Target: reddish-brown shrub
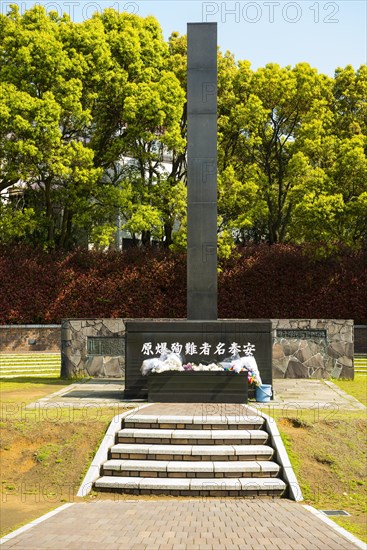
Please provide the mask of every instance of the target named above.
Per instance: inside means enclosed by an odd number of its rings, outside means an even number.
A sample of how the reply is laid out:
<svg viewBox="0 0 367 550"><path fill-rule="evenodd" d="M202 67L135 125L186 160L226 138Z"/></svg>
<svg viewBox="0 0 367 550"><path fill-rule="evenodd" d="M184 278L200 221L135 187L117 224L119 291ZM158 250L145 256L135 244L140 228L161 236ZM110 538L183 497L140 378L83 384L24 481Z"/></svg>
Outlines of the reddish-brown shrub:
<svg viewBox="0 0 367 550"><path fill-rule="evenodd" d="M159 250L130 249L122 253L79 250L66 254L16 247L0 247L0 324L43 323L59 323L62 318L119 317L139 318L144 317L182 318L186 316L186 257ZM350 318L361 324L367 323L367 250L356 252L341 250L331 258L319 258L311 248L286 245L247 246L223 264L219 279L219 318Z"/></svg>

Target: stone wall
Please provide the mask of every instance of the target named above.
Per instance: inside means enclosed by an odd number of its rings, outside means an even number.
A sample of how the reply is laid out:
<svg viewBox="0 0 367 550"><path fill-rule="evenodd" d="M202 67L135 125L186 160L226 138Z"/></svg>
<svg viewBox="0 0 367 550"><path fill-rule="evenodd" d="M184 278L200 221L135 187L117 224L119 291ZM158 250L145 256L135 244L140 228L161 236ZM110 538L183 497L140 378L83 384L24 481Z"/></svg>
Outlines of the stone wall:
<svg viewBox="0 0 367 550"><path fill-rule="evenodd" d="M273 321L273 378L342 378L353 379L354 375L353 359L354 349L353 320L293 319L282 319Z"/></svg>
<svg viewBox="0 0 367 550"><path fill-rule="evenodd" d="M61 357L62 361L61 374L62 377L82 377L86 376L107 378L112 377L123 377L125 359L124 355L125 331L125 326L122 319L73 319L62 321L61 330ZM88 338L104 338L113 339L111 348L116 347L116 338L120 339L121 345L121 350L112 354L105 355L99 354L88 354Z"/></svg>
<svg viewBox="0 0 367 550"><path fill-rule="evenodd" d="M273 378L354 378L353 360L353 320L291 319L273 319ZM125 339L125 327L123 319L72 319L63 321L61 334L62 342L62 376L71 377L78 376L107 377L124 377L125 357L124 353ZM105 356L102 349L98 355L88 354L88 338L110 338ZM115 353L116 345L120 347L120 351ZM96 341L92 343L97 347L100 342ZM158 320L152 319L152 323Z"/></svg>
<svg viewBox="0 0 367 550"><path fill-rule="evenodd" d="M50 352L54 353L60 351L61 329L61 325L2 325L0 328L0 353L7 354L16 354L38 352Z"/></svg>

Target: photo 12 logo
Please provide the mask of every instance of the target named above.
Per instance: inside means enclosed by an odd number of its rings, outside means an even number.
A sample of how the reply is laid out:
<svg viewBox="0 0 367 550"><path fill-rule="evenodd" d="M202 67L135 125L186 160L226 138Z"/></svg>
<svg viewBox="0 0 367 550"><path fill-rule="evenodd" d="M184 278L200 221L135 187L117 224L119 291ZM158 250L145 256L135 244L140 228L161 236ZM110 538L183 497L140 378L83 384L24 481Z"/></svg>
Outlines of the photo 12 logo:
<svg viewBox="0 0 367 550"><path fill-rule="evenodd" d="M209 22L217 20L219 15L221 23L233 22L238 23L257 23L261 22L274 23L282 21L291 24L299 23L302 19L317 23L335 24L339 22L338 16L340 9L338 2L313 2L309 1L297 2L286 2L268 1L260 2L256 1L244 2L227 2L203 2L202 7L202 22Z"/></svg>
<svg viewBox="0 0 367 550"><path fill-rule="evenodd" d="M81 1L67 0L58 2L50 0L49 2L35 2L32 4L29 2L18 2L9 0L8 2L1 2L0 7L0 13L5 16L9 11L12 5L17 5L19 12L22 15L34 5L38 5L43 7L47 13L56 12L60 18L65 14L69 16L72 21L80 20L85 21L89 19L96 13L101 13L106 9L113 9L119 13L139 14L139 6L138 2L115 2L107 0L100 0L99 2L89 1L85 2Z"/></svg>

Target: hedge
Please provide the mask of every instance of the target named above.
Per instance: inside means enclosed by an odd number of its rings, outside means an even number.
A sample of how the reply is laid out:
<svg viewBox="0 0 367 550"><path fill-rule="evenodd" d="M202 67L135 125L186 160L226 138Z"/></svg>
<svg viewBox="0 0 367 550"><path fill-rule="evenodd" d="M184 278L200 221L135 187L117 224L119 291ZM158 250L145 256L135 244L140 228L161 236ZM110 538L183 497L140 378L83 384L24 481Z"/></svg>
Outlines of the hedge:
<svg viewBox="0 0 367 550"><path fill-rule="evenodd" d="M47 323L60 323L62 318L120 317L137 318L148 317L181 318L186 316L186 256L159 250L131 249L121 252L109 252L78 250L66 254L33 249L22 246L2 247L0 249L0 324ZM351 251L340 249L332 256L321 258L312 248L286 245L269 245L246 246L221 265L219 276L218 317L224 318L349 318L360 324L367 324L367 250Z"/></svg>

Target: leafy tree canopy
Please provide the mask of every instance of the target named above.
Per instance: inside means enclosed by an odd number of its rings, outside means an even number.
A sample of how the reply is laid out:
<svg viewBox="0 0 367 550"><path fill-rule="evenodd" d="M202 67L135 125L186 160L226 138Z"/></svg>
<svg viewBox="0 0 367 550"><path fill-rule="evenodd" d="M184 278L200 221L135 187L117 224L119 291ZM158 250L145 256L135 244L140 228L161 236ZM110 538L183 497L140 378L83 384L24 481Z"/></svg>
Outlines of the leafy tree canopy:
<svg viewBox="0 0 367 550"><path fill-rule="evenodd" d="M0 16L0 190L13 189L0 203L0 242L25 241L48 248L68 248L90 242L101 248L112 246L116 233L117 221L135 239L149 245L153 239L179 250L186 244L186 37L174 32L166 43L157 20L108 9L79 24L37 5L20 16L17 6L11 6L7 15ZM337 68L333 79L304 63L283 67L273 63L254 71L248 61L236 61L231 53L218 51L218 232L221 251L228 256L235 242L322 242L326 248L340 242L357 248L367 241L367 66Z"/></svg>

